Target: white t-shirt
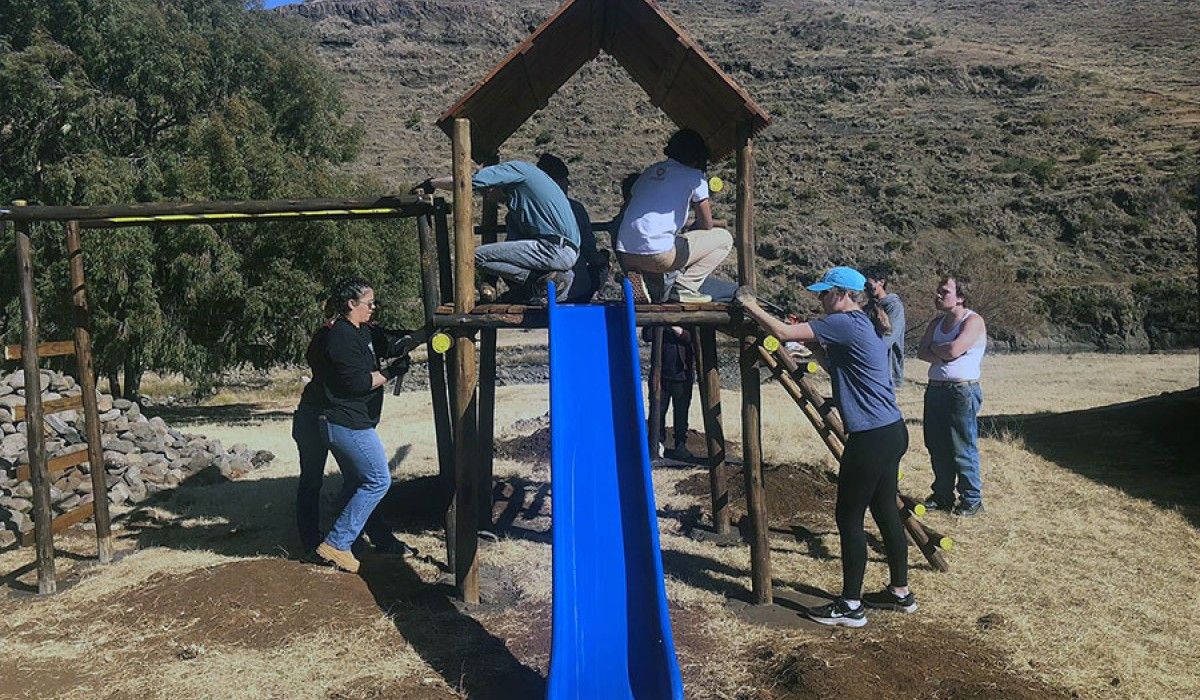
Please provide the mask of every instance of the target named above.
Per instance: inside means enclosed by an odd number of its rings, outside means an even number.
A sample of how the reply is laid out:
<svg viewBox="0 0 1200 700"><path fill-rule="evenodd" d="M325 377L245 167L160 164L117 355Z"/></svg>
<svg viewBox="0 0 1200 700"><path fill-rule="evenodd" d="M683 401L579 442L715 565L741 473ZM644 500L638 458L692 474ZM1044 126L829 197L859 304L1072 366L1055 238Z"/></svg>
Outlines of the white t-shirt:
<svg viewBox="0 0 1200 700"><path fill-rule="evenodd" d="M651 255L665 252L675 247L675 235L686 225L690 204L709 199L709 188L702 171L668 158L649 167L640 175L633 188L630 201L623 214L615 248L621 252L642 255Z"/></svg>

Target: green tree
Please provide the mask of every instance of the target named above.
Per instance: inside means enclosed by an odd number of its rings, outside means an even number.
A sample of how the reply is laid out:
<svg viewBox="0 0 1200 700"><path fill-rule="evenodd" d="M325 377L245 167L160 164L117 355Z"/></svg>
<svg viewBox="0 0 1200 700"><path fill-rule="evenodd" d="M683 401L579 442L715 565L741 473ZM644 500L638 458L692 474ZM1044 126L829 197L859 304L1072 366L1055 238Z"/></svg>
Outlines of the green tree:
<svg viewBox="0 0 1200 700"><path fill-rule="evenodd" d="M313 40L302 23L271 13L248 11L241 0L0 0L0 163L0 202L21 199L44 204L106 204L145 201L364 196L380 186L339 174L336 167L356 156L362 131L345 123L343 101L332 74L316 60ZM403 222L309 222L99 230L84 233L85 264L94 316L97 369L115 382L123 374L124 394L135 396L144 370L178 371L202 385L226 369L248 363L262 367L298 359L320 312L320 294L336 276L357 273L377 283L382 298L398 301L413 295L416 284L414 241ZM38 227L36 240L44 338L68 338L67 276L61 231ZM0 276L3 332L10 341L19 333L14 274ZM383 319L400 323L403 307L393 305ZM0 251L11 266L11 240L5 236Z"/></svg>

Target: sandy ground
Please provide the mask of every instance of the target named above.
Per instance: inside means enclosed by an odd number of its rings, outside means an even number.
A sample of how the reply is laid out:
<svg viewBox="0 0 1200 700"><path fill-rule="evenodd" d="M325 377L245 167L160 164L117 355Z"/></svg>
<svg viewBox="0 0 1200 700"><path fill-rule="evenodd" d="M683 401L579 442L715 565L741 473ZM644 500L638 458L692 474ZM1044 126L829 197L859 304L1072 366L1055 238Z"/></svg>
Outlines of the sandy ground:
<svg viewBox="0 0 1200 700"><path fill-rule="evenodd" d="M896 697L1110 697L1183 698L1200 696L1200 599L1188 592L1200 590L1200 481L1179 450L1168 433L1100 407L1197 387L1198 358L1192 354L1148 356L995 356L985 361L982 455L988 514L972 521L931 513L925 523L955 538L950 574L937 574L913 551L911 579L922 609L912 616L875 615L864 630L831 632L788 623L769 627L748 619L749 553L747 546L719 547L687 536L707 511L707 498L688 488L706 473L700 468L658 468L654 475L673 625L690 698ZM388 397L380 429L399 482L389 505L399 532L420 554L403 562L368 558L359 578L287 560L295 554L291 501L297 467L285 406L271 405L261 414L187 426L187 430L276 452L276 463L240 482L189 486L118 518L121 559L109 567L88 564L89 534L81 527L59 539L62 593L44 600L27 593L34 582L31 550L1 551L0 698L36 698L89 694L95 697L350 698L538 697L548 662L551 588L547 459L496 460L504 496L497 504L504 537L480 550L486 605L463 609L450 603L435 500L423 495L438 470L427 393ZM835 465L799 412L777 385L764 386L763 430L769 489L786 476L801 481L772 490L774 583L781 602L807 601L839 587L840 571L828 481ZM538 455L537 418L547 411L546 386L500 387L496 420L499 443ZM922 386L909 380L899 393L913 438L901 486L910 496L924 496L931 477L920 426ZM740 444L737 392L724 392L725 431ZM868 569L868 588L883 584L887 570L877 548ZM923 374L924 363L911 362L910 378ZM800 498L805 478L816 496ZM692 427L702 425L694 402Z"/></svg>

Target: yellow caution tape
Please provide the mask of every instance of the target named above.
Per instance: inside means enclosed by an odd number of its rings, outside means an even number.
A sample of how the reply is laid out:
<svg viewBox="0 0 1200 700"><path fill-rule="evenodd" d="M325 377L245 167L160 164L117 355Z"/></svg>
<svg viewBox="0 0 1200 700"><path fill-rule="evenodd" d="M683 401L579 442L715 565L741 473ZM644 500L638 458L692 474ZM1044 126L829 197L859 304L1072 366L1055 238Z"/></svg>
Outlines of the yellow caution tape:
<svg viewBox="0 0 1200 700"><path fill-rule="evenodd" d="M212 213L180 214L145 216L113 217L101 220L111 223L123 224L201 221L211 221L216 220L225 221L241 219L294 217L319 217L352 215L361 216L391 214L400 213L398 208L372 208L368 209L343 209L256 213Z"/></svg>

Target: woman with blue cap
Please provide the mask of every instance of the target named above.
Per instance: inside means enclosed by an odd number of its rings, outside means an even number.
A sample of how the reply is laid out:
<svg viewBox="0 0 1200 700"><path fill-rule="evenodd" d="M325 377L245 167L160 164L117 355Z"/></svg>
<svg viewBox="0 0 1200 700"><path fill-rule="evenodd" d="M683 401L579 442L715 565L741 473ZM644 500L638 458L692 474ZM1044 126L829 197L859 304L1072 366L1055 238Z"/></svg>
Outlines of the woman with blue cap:
<svg viewBox="0 0 1200 700"><path fill-rule="evenodd" d="M842 551L843 587L840 596L827 605L809 609L807 615L821 624L860 627L866 624L864 606L913 613L917 606L907 582L907 542L896 503L899 461L908 448L908 433L894 395L886 342L882 339L890 330L887 314L863 293L867 279L850 267L834 267L807 289L818 294L825 316L805 323L787 324L764 311L747 288L739 288L736 298L748 315L781 341L797 341L814 345L815 353L832 377L834 400L841 413L848 435L839 471L836 516ZM867 559L864 519L869 508L883 537L890 573L890 585L879 593L861 594Z"/></svg>

